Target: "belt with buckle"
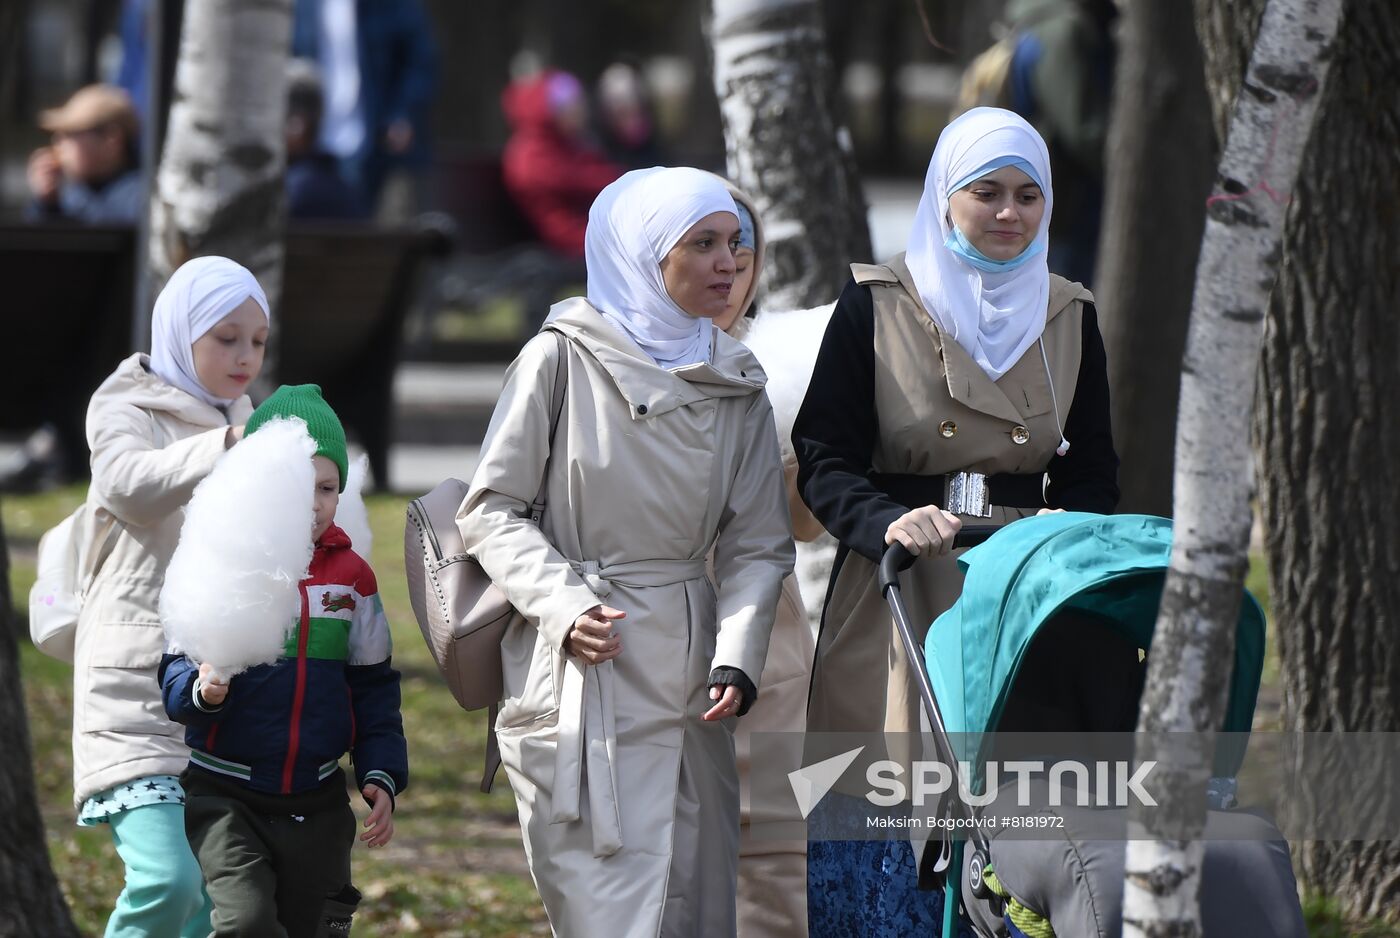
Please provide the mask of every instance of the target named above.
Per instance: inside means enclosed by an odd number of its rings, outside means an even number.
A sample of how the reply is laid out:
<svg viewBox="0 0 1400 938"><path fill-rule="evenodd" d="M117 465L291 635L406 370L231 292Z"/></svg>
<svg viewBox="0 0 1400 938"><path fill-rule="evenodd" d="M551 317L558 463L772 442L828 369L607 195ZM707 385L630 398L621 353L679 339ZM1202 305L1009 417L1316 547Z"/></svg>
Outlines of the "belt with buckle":
<svg viewBox="0 0 1400 938"><path fill-rule="evenodd" d="M953 513L984 518L990 517L992 505L1030 509L1045 508L1043 491L1044 473L1011 474L1007 473L989 475L961 470L955 473L932 475L870 473L868 477L874 485L897 502L911 508L931 504Z"/></svg>

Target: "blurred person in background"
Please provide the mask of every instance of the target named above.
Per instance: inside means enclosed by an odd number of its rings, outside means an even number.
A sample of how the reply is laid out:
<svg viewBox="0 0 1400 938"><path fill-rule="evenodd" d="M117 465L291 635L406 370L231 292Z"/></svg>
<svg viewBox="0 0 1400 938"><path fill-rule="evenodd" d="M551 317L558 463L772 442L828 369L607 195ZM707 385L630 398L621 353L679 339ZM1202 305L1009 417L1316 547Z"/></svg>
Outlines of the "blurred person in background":
<svg viewBox="0 0 1400 938"><path fill-rule="evenodd" d="M314 62L295 58L288 66L288 106L286 124L286 183L289 217L293 219L354 219L363 217L359 199L341 174L338 160L319 146L319 136L324 105L324 97L319 72Z"/></svg>
<svg viewBox="0 0 1400 938"><path fill-rule="evenodd" d="M648 167L665 163L657 138L651 98L644 79L638 69L626 62L617 62L605 69L599 77L596 88L598 107L598 126L605 151L612 161L628 169Z"/></svg>
<svg viewBox="0 0 1400 938"><path fill-rule="evenodd" d="M502 95L502 107L513 133L503 152L503 178L508 191L541 241L552 250L567 257L582 257L589 209L598 193L622 174L623 169L607 159L585 136L588 119L587 99L582 85L574 75L553 69L511 83Z"/></svg>
<svg viewBox="0 0 1400 938"><path fill-rule="evenodd" d="M34 151L28 160L27 177L31 200L25 211L28 221L65 220L93 224L127 224L136 221L143 204L143 189L137 163L137 117L128 94L115 86L99 84L81 88L63 106L42 112L39 125L52 135L52 144Z"/></svg>
<svg viewBox="0 0 1400 938"><path fill-rule="evenodd" d="M1109 117L1114 57L1112 28L1118 12L1114 0L1014 0L1007 9L1016 35L1007 86L1008 106L1035 126L1047 144L1055 181L1056 211L1049 257L1051 271L1092 287L1103 208L1104 148Z"/></svg>
<svg viewBox="0 0 1400 938"><path fill-rule="evenodd" d="M143 126L150 118L150 110L154 104L158 139L163 139L169 106L173 96L174 80L183 21L185 0L123 0L116 27L120 43L120 57L111 81L128 92ZM154 89L150 84L150 59L151 54L159 57L157 80ZM153 39L158 48L152 50Z"/></svg>
<svg viewBox="0 0 1400 938"><path fill-rule="evenodd" d="M42 112L39 125L52 134L52 143L31 153L26 174L31 198L24 211L26 221L74 223L93 225L134 225L144 207L144 191L137 160L138 120L130 99L121 88L96 83L78 90L63 106ZM30 413L39 428L27 438L19 451L0 471L0 492L29 492L63 484L82 470L87 451L83 422L87 389L75 386L62 392L44 395L31 406Z"/></svg>
<svg viewBox="0 0 1400 938"><path fill-rule="evenodd" d="M321 147L339 161L343 175L356 193L363 211L373 216L379 208L383 190L392 177L407 178L409 187L416 188L429 161L429 111L437 89L436 50L427 16L418 0L295 0L292 54L318 63L325 95L320 136Z"/></svg>

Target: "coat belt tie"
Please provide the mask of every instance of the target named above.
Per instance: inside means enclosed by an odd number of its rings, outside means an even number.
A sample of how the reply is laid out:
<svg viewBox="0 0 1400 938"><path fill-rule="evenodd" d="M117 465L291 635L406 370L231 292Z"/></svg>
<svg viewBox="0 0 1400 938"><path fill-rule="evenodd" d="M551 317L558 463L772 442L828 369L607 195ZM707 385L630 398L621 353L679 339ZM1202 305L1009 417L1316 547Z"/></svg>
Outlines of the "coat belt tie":
<svg viewBox="0 0 1400 938"><path fill-rule="evenodd" d="M613 661L591 666L572 655L565 660L559 708L551 824L577 822L581 817L581 791L586 777L594 855L606 858L623 847L616 768L617 745L614 714ZM599 598L604 600L611 594L613 584L644 588L668 586L707 576L705 559L690 560L638 560L600 567L595 561L570 563Z"/></svg>

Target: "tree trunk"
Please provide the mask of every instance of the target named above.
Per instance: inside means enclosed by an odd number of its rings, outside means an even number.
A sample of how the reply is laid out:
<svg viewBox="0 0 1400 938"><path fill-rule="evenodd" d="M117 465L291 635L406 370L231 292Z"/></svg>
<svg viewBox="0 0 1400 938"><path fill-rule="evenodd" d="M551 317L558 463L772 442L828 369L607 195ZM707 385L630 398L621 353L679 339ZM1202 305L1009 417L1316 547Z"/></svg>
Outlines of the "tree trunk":
<svg viewBox="0 0 1400 938"><path fill-rule="evenodd" d="M222 255L248 266L264 289L275 313L280 293L283 260L286 81L286 68L291 42L292 0L204 0L186 5L169 127L151 209L150 270L153 298L176 267L193 256ZM263 376L276 375L271 346L263 367Z"/></svg>
<svg viewBox="0 0 1400 938"><path fill-rule="evenodd" d="M8 549L3 527L0 523L0 752L6 753L0 780L0 817L8 821L0 841L0 938L24 938L41 935L56 938L77 938L78 934L50 863L43 822L39 810L32 768L32 757L19 663L19 651L14 632L12 599L9 586Z"/></svg>
<svg viewBox="0 0 1400 938"><path fill-rule="evenodd" d="M1283 682L1285 728L1301 732L1400 732L1400 612L1400 542L1393 523L1400 438L1392 407L1400 397L1400 98L1400 9L1392 0L1359 0L1350 4L1336 44L1334 66L1293 204L1264 347L1257 442L1263 467L1261 499ZM1400 843L1310 841L1296 845L1295 858L1305 887L1335 897L1350 916L1400 918ZM1400 794L1393 784L1374 788L1376 815L1394 814Z"/></svg>
<svg viewBox="0 0 1400 938"><path fill-rule="evenodd" d="M819 3L814 0L713 0L711 30L715 83L721 109L731 178L754 198L768 236L767 259L763 273L764 305L777 309L809 308L833 301L850 276L848 263L869 260L871 252L865 201L854 162L849 132L837 122L832 78Z"/></svg>
<svg viewBox="0 0 1400 938"><path fill-rule="evenodd" d="M1394 311L1400 304L1400 85L1400 11L1381 0L1353 0L1338 34L1335 68L1291 210L1280 277L1271 302L1261 370L1260 414L1255 436L1261 470L1261 503L1284 690L1284 726L1300 732L1400 731L1400 651L1393 639L1400 586L1393 574L1400 566L1396 539L1387 520L1376 521L1394 501L1393 467L1400 461L1400 440L1380 402L1400 400L1400 375L1395 366L1400 347ZM1306 842L1294 849L1303 886L1334 897L1353 918L1400 917L1400 848L1393 844ZM1252 42L1263 0L1236 0L1224 11L1200 0L1198 12L1213 103L1234 92L1241 80L1240 49ZM1337 219L1359 219L1356 237L1342 241L1324 236ZM1377 803L1376 814L1396 809Z"/></svg>
<svg viewBox="0 0 1400 938"><path fill-rule="evenodd" d="M1198 34L1202 45L1208 98L1217 135L1223 137L1226 132L1232 107L1245 73L1267 0L1194 0Z"/></svg>
<svg viewBox="0 0 1400 938"><path fill-rule="evenodd" d="M1189 734L1200 743L1189 752L1137 754L1159 760L1160 806L1149 813L1133 807L1134 837L1127 846L1123 916L1124 938L1201 935L1199 896L1204 844L1199 838L1205 819L1204 791L1209 774L1209 740L1223 718L1251 526L1249 428L1255 375L1269 295L1279 269L1285 208L1324 88L1342 0L1270 0L1252 55L1244 88L1237 98L1213 194L1209 198L1182 379L1174 481L1176 517L1172 558L1160 607L1138 728L1152 734Z"/></svg>
<svg viewBox="0 0 1400 938"><path fill-rule="evenodd" d="M1168 1L1126 4L1120 20L1114 94L1107 146L1106 199L1095 294L1108 358L1116 446L1122 461L1120 510L1165 515L1172 513L1172 469L1181 369L1197 259L1214 165L1214 138L1209 117L1199 41L1193 23Z"/></svg>

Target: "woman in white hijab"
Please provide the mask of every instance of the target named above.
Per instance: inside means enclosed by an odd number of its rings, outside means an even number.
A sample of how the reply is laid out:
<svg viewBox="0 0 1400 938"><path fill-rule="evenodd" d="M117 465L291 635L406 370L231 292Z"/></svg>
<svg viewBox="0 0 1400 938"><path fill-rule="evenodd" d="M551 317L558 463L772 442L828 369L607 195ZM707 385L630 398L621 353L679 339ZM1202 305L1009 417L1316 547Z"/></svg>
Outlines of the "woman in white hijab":
<svg viewBox="0 0 1400 938"><path fill-rule="evenodd" d="M125 887L107 924L107 935L205 936L211 931L200 871L184 836L184 795L177 777L189 761L182 727L166 719L155 675L165 644L156 606L164 574L179 537L184 505L226 449L238 441L252 406L245 392L261 369L270 323L267 299L251 273L226 257L203 257L185 263L173 274L154 304L152 354L134 354L122 362L92 396L86 421L93 476L86 506L77 516L72 535L87 567L78 576L91 577L75 633L73 750L74 754L74 801L80 826L108 825L125 867Z"/></svg>
<svg viewBox="0 0 1400 938"><path fill-rule="evenodd" d="M840 545L818 640L807 723L810 732L917 733L921 709L910 665L896 638L875 574L883 550L896 541L924 558L901 581L913 624L924 629L957 598L962 580L949 546L961 523L1002 524L1047 509L1110 512L1118 499L1104 352L1090 292L1049 272L1045 263L1053 194L1046 144L1029 124L1010 111L977 107L945 128L932 157L907 252L884 265L856 265L829 323L793 434L802 498ZM859 788L837 787L809 818L809 899L812 934L925 934L941 923L941 892L918 892L915 853L907 842L854 842L869 806ZM886 747L876 736L861 759L885 758ZM832 753L807 752L807 764ZM846 777L866 777L854 766Z"/></svg>
<svg viewBox="0 0 1400 938"><path fill-rule="evenodd" d="M629 173L600 193L590 212L586 241L589 295L560 302L510 369L458 520L467 548L521 614L502 642L506 694L496 724L504 764L515 793L530 866L556 934L566 936L733 936L739 805L732 727L757 697L776 605L793 553L777 443L761 367L747 350L712 325L728 304L740 225L723 182L699 170L654 168ZM561 413L552 413L556 382L565 382ZM546 503L538 525L528 517L538 494ZM707 575L706 557L714 552L714 580Z"/></svg>

